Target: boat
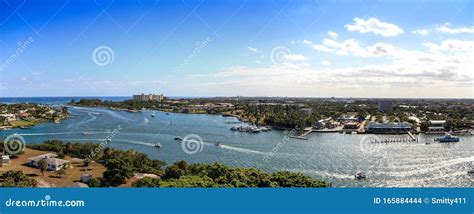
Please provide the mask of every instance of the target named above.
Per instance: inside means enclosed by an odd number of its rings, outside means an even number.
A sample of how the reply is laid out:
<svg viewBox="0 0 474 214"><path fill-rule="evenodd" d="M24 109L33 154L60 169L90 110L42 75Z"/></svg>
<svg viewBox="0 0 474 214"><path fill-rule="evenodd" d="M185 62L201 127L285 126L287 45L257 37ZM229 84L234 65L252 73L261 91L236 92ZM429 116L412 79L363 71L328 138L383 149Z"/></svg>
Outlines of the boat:
<svg viewBox="0 0 474 214"><path fill-rule="evenodd" d="M432 144L429 142L424 143L427 145Z"/></svg>
<svg viewBox="0 0 474 214"><path fill-rule="evenodd" d="M151 117L155 117L155 114L153 113L152 112Z"/></svg>
<svg viewBox="0 0 474 214"><path fill-rule="evenodd" d="M169 113L166 113L166 115L169 115Z"/></svg>
<svg viewBox="0 0 474 214"><path fill-rule="evenodd" d="M221 142L217 142L216 141L215 146L220 147L222 146L222 143Z"/></svg>
<svg viewBox="0 0 474 214"><path fill-rule="evenodd" d="M469 170L468 173L470 175L474 175L474 168L473 168Z"/></svg>
<svg viewBox="0 0 474 214"><path fill-rule="evenodd" d="M178 140L179 141L183 140L183 138L179 136L175 136L174 139L174 140Z"/></svg>
<svg viewBox="0 0 474 214"><path fill-rule="evenodd" d="M82 132L83 135L94 134L91 132Z"/></svg>
<svg viewBox="0 0 474 214"><path fill-rule="evenodd" d="M357 174L356 172L355 179L360 180L366 179L367 178L365 174L366 173L360 172L358 172Z"/></svg>
<svg viewBox="0 0 474 214"><path fill-rule="evenodd" d="M153 146L157 148L162 148L162 145L159 143L157 143Z"/></svg>
<svg viewBox="0 0 474 214"><path fill-rule="evenodd" d="M30 129L32 127L28 126L20 126L20 129Z"/></svg>
<svg viewBox="0 0 474 214"><path fill-rule="evenodd" d="M459 142L460 140L460 138L452 135L448 133L447 133L442 137L435 138L435 141L444 142Z"/></svg>

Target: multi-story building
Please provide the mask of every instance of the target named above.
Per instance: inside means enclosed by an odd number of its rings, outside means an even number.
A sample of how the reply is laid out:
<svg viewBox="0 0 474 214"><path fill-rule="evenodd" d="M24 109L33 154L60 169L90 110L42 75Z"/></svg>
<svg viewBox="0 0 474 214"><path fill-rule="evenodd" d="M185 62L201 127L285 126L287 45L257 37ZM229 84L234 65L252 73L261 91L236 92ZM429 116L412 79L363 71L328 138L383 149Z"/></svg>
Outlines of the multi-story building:
<svg viewBox="0 0 474 214"><path fill-rule="evenodd" d="M158 94L160 95L154 94L149 94L147 95L142 93L141 95L133 95L133 100L138 101L160 101L164 100L164 98L163 94Z"/></svg>

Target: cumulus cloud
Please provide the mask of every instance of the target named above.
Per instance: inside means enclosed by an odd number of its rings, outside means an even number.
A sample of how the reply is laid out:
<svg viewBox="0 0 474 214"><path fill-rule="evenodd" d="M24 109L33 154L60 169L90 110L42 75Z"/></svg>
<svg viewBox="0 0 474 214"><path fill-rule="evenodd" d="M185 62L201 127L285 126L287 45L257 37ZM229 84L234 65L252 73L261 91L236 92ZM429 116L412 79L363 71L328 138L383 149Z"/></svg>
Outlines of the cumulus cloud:
<svg viewBox="0 0 474 214"><path fill-rule="evenodd" d="M337 33L332 31L328 31L328 34L331 38L336 39L337 39L338 35Z"/></svg>
<svg viewBox="0 0 474 214"><path fill-rule="evenodd" d="M456 28L452 27L450 23L446 23L442 25L437 27L436 30L440 32L452 34L467 33L474 33L474 26L468 27L460 27Z"/></svg>
<svg viewBox="0 0 474 214"><path fill-rule="evenodd" d="M313 43L312 42L308 40L304 40L303 39L302 44L308 45Z"/></svg>
<svg viewBox="0 0 474 214"><path fill-rule="evenodd" d="M259 50L257 48L251 47L247 47L248 50L252 52L256 52L255 53Z"/></svg>
<svg viewBox="0 0 474 214"><path fill-rule="evenodd" d="M365 97L369 96L390 97L473 97L472 88L474 81L474 74L471 70L473 66L472 60L474 49L474 41L455 40L451 39L435 43L425 42L426 50L406 50L389 44L381 43L363 47L354 40L339 42L332 40L326 40L324 44L332 47L345 48L348 53L363 53L375 56L380 55L390 55L392 60L368 65L315 69L305 62L297 64L291 62L256 68L241 66L233 67L210 74L213 78L206 77L201 80L192 80L204 85L188 84L194 87L204 88L210 92L218 91L224 94L233 94L259 96L258 95L266 96L278 94L280 96L354 96ZM336 62L322 61L321 64L327 66Z"/></svg>
<svg viewBox="0 0 474 214"><path fill-rule="evenodd" d="M350 31L356 31L362 33L372 33L385 37L395 36L400 34L404 32L400 27L394 24L389 23L380 21L378 19L374 18L370 18L366 20L356 17L353 24L349 24L345 25L346 29Z"/></svg>
<svg viewBox="0 0 474 214"><path fill-rule="evenodd" d="M322 44L316 44L312 46L315 50L322 52L331 53L338 55L351 55L365 57L388 56L395 54L399 49L390 44L388 44L381 42L375 44L367 47L362 47L358 41L354 39L350 39L340 42L330 39L324 39Z"/></svg>

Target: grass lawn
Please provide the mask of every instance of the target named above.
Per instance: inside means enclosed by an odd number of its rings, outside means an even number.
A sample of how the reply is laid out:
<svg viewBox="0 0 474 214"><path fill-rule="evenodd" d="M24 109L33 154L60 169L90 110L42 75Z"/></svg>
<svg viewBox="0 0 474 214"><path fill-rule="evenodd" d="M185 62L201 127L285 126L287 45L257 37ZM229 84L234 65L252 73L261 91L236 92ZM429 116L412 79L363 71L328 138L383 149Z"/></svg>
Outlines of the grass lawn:
<svg viewBox="0 0 474 214"><path fill-rule="evenodd" d="M17 120L15 121L11 121L9 122L13 129L14 128L24 126L32 126L36 124L37 123L33 121Z"/></svg>
<svg viewBox="0 0 474 214"><path fill-rule="evenodd" d="M28 162L29 164L28 158L38 156L44 154L51 153L53 152L42 151L26 148L23 154L18 157L14 159L11 159L9 164L4 164L0 169L0 173L4 174L3 173L9 170L19 170L31 177L35 178L39 182L39 186L66 187L71 186L73 182L80 181L80 177L86 170L91 173L92 173L93 177L102 177L102 173L107 169L103 165L95 162L90 163L89 167L83 167L83 161L79 159L67 157L63 158L70 161L70 165L68 169L66 169L66 174L59 177L55 172L49 171L45 172L45 175L43 176L40 170L36 168L28 166Z"/></svg>

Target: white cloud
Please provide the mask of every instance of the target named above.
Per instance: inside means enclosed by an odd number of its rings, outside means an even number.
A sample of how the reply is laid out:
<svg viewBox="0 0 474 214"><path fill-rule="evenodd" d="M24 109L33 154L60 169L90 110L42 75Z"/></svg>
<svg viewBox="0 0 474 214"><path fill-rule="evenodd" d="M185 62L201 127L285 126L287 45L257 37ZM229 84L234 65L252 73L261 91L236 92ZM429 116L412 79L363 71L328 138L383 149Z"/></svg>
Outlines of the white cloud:
<svg viewBox="0 0 474 214"><path fill-rule="evenodd" d="M317 44L316 44L312 46L312 48L318 51L323 52L332 52L332 50L323 45Z"/></svg>
<svg viewBox="0 0 474 214"><path fill-rule="evenodd" d="M256 60L255 63L260 64L263 62L259 60Z"/></svg>
<svg viewBox="0 0 474 214"><path fill-rule="evenodd" d="M332 31L328 31L328 34L331 38L336 39L337 39L338 35L337 33Z"/></svg>
<svg viewBox="0 0 474 214"><path fill-rule="evenodd" d="M402 49L386 43L377 43L363 48L356 40L349 40L338 42L329 39L324 41L323 47L330 46L333 53L344 50L349 54L355 53L372 56L385 55L390 56L389 61L378 62L365 65L351 66L333 68L329 67L314 69L306 62L294 64L290 62L281 64L274 64L268 67L258 67L254 68L242 66L233 67L209 75L215 78L204 77L200 80L193 80L203 85L197 85L189 84L189 87L204 88L206 94L216 91L224 95L229 94L256 96L269 96L277 94L281 96L317 96L390 97L462 97L473 98L474 71L472 72L474 53L474 41L455 40L451 39L436 43L424 42L427 49L423 51ZM322 65L328 66L333 64L329 61L320 61Z"/></svg>
<svg viewBox="0 0 474 214"><path fill-rule="evenodd" d="M368 57L387 56L395 54L400 49L398 49L392 45L380 42L368 47L362 47L357 40L353 39L343 40L345 41L339 42L334 40L328 39L324 39L322 44L316 44L312 46L315 50L322 52L331 53L338 55L351 55L355 56Z"/></svg>
<svg viewBox="0 0 474 214"><path fill-rule="evenodd" d="M303 39L302 44L308 45L312 44L312 42L308 40L304 40Z"/></svg>
<svg viewBox="0 0 474 214"><path fill-rule="evenodd" d="M468 27L463 27L453 28L450 23L446 23L442 25L437 27L436 30L445 33L453 34L466 33L474 33L474 26Z"/></svg>
<svg viewBox="0 0 474 214"><path fill-rule="evenodd" d="M287 54L282 57L287 61L305 61L309 59L309 58L300 54Z"/></svg>
<svg viewBox="0 0 474 214"><path fill-rule="evenodd" d="M356 31L362 33L369 33L369 32L386 37L395 36L404 32L400 27L394 24L389 23L380 21L378 19L374 18L370 18L366 20L357 17L353 19L355 23L345 25L346 29L350 31Z"/></svg>
<svg viewBox="0 0 474 214"><path fill-rule="evenodd" d="M427 29L418 29L420 30L415 30L411 32L414 34L425 36L429 34L429 30Z"/></svg>
<svg viewBox="0 0 474 214"><path fill-rule="evenodd" d="M321 64L325 66L330 66L332 63L329 61L322 61Z"/></svg>
<svg viewBox="0 0 474 214"><path fill-rule="evenodd" d="M253 47L248 47L247 49L252 52L256 52L254 53L258 52L258 49Z"/></svg>

